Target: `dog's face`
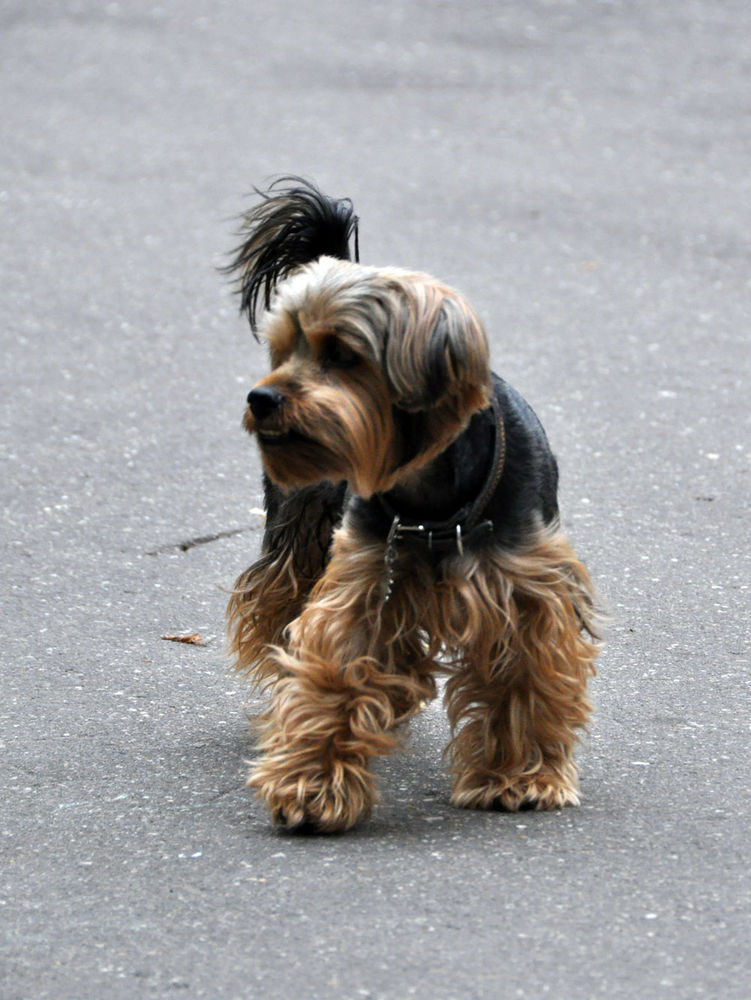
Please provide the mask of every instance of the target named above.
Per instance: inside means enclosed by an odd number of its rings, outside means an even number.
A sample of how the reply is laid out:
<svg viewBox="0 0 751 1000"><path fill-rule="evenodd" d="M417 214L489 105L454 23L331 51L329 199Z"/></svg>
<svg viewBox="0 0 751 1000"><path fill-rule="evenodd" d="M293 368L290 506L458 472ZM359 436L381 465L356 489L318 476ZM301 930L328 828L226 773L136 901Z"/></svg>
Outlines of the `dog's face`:
<svg viewBox="0 0 751 1000"><path fill-rule="evenodd" d="M281 486L291 488L329 480L347 480L354 492L364 497L388 488L438 454L459 434L473 413L488 404L490 387L487 340L479 319L459 295L428 276L387 269L370 268L324 256L279 284L273 303L261 322L261 334L269 343L272 371L251 390L243 426L257 437L267 475Z"/></svg>

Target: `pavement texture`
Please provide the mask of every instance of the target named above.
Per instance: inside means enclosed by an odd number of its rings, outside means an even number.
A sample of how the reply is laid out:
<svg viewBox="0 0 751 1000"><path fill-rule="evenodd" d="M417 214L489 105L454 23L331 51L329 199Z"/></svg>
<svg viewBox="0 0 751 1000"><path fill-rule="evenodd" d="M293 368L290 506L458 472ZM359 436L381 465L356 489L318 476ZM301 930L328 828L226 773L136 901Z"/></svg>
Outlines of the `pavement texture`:
<svg viewBox="0 0 751 1000"><path fill-rule="evenodd" d="M461 2L322 0L318 3L6 1L0 7L0 268L2 507L0 921L0 996L5 1000L143 997L476 1000L488 998L748 998L751 978L749 564L751 7L743 0ZM267 366L217 268L226 261L252 187L279 173L297 172L356 202L363 262L423 268L461 288L487 321L495 367L530 400L543 419L562 467L562 516L612 615L595 690L596 720L581 751L582 807L549 814L484 814L452 810L441 755L448 731L438 703L417 719L406 751L379 764L383 803L370 821L344 837L301 837L277 833L243 784L253 741L245 718L259 707L232 672L224 641L225 591L259 551L259 460L239 425L246 392ZM161 636L200 631L206 646L176 645Z"/></svg>

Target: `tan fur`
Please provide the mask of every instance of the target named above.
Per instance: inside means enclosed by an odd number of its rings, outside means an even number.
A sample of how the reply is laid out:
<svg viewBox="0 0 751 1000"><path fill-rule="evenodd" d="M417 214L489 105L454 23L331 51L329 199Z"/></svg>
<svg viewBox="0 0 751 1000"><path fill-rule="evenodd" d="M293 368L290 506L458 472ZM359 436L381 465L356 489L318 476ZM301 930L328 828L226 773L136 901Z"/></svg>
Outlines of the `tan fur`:
<svg viewBox="0 0 751 1000"><path fill-rule="evenodd" d="M359 496L389 489L415 467L421 467L446 448L462 429L471 414L487 404L489 396L488 347L483 325L459 295L428 276L359 266L323 257L284 283L261 327L261 335L269 342L273 371L257 385L282 391L287 403L278 414L275 431L302 430L315 438L295 449L294 454L271 447L263 450L265 468L273 480L295 488L325 479L345 479ZM423 447L410 463L397 466L392 406L424 415ZM426 363L429 342L439 328L447 343L445 362L447 374L445 390L438 396L430 392ZM362 363L353 373L341 372L334 380L322 368L327 339L333 338L359 355ZM257 429L250 409L245 413L244 426L252 434Z"/></svg>
<svg viewBox="0 0 751 1000"><path fill-rule="evenodd" d="M338 528L324 518L314 545L288 521L276 537L268 530L261 559L239 579L229 605L230 634L239 670L269 687L270 703L260 722L259 756L248 779L277 822L332 831L347 829L370 812L377 795L369 763L399 745L401 727L425 700L436 696L436 677L446 673L446 704L453 735L448 750L456 806L487 808L554 808L579 802L574 747L592 709L585 693L598 651L592 589L587 572L555 525L536 532L522 548L509 551L492 545L436 563L421 548L400 547L388 572L386 542L360 535L347 515ZM322 257L284 282L261 326L271 350L272 370L258 385L276 390L283 403L262 414L261 427L248 409L245 429L258 434L265 470L272 481L292 491L316 482L345 480L362 498L405 482L419 489L419 471L455 439L475 412L488 404L490 389L487 343L480 321L456 293L426 276L366 268ZM415 453L401 456L395 421L418 413L422 435ZM355 354L358 364L335 366L326 361L332 348Z"/></svg>
<svg viewBox="0 0 751 1000"><path fill-rule="evenodd" d="M448 749L454 781L453 803L463 807L552 808L578 803L577 771L573 756L578 731L585 726L591 710L585 691L599 647L581 629L595 633L591 587L585 570L560 534L545 533L524 553L495 552L455 559L446 577L437 584L427 563L415 555L398 559L394 592L385 606L382 597L384 546L377 543L365 544L345 526L336 533L331 561L299 617L288 628L285 643L267 650L259 660L264 676L272 676L271 704L261 722L260 758L248 779L278 821L293 826L308 822L325 831L345 829L367 816L377 796L369 765L370 758L391 752L399 743L398 727L436 692L435 677L447 673L446 702L454 736Z"/></svg>
<svg viewBox="0 0 751 1000"><path fill-rule="evenodd" d="M522 552L497 551L466 561L440 586L447 645L454 655L446 692L448 715L455 733L449 751L454 782L452 800L456 805L486 808L495 804L514 810L527 803L541 809L578 803L577 770L572 758L579 731L585 727L592 709L585 692L599 650L591 584L586 570L560 532L547 530Z"/></svg>
<svg viewBox="0 0 751 1000"><path fill-rule="evenodd" d="M382 595L383 545L365 543L345 526L336 533L331 561L323 578L312 592L303 613L288 627L286 645L275 647L269 654L278 668L270 707L261 722L260 761L252 770L249 782L265 801L275 818L293 827L307 821L326 831L346 829L368 814L375 799L375 788L368 766L369 758L390 752L398 742L397 726L408 718L424 700L435 696L434 663L425 656L419 632L419 615L408 594L384 605Z"/></svg>

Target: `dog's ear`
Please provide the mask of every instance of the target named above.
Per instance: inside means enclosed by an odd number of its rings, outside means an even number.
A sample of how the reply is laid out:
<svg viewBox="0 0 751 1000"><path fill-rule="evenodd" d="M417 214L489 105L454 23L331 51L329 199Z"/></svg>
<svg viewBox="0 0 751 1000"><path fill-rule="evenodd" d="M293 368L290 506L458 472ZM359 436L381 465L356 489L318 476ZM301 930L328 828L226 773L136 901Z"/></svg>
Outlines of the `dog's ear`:
<svg viewBox="0 0 751 1000"><path fill-rule="evenodd" d="M358 219L349 200L329 198L308 182L298 177L283 177L276 180L265 193L254 189L263 201L243 216L241 231L242 243L235 249L233 259L223 271L235 275L241 300L241 311L247 314L251 327L255 333L259 298L264 309L268 309L275 286L294 270L323 256L329 256L344 260L359 259L358 234ZM354 241L354 251L349 247Z"/></svg>
<svg viewBox="0 0 751 1000"><path fill-rule="evenodd" d="M417 284L412 288L406 285L397 312L393 314L385 348L386 375L393 393L395 406L408 412L426 411L448 403L458 412L471 412L487 404L490 383L489 356L487 338L481 321L460 295L440 287Z"/></svg>

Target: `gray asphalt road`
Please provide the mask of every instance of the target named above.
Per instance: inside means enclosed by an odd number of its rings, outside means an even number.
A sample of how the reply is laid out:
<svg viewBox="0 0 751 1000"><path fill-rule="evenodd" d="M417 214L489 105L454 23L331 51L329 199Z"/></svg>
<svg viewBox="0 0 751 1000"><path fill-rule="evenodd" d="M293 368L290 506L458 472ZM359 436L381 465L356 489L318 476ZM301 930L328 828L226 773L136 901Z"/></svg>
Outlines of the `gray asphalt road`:
<svg viewBox="0 0 751 1000"><path fill-rule="evenodd" d="M749 578L749 271L751 10L743 0L430 2L123 2L5 0L0 7L0 226L2 366L2 756L0 995L6 1000L143 997L475 1000L479 998L746 998L751 994ZM539 410L561 462L563 518L612 612L609 640L595 688L597 718L582 754L582 808L546 815L473 814L451 809L440 754L447 732L438 704L417 720L408 751L380 765L384 803L371 821L346 837L310 838L279 835L243 787L244 762L252 747L244 713L257 707L231 673L223 642L224 591L259 549L259 463L239 424L245 393L266 365L218 272L252 185L290 170L314 178L330 193L352 196L360 214L362 260L431 270L465 291L488 323L495 365ZM200 631L208 646L179 646L160 636Z"/></svg>

